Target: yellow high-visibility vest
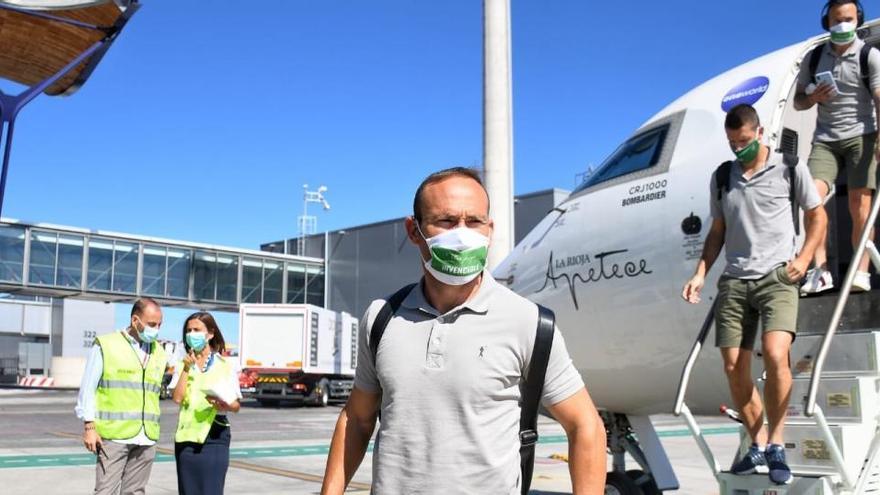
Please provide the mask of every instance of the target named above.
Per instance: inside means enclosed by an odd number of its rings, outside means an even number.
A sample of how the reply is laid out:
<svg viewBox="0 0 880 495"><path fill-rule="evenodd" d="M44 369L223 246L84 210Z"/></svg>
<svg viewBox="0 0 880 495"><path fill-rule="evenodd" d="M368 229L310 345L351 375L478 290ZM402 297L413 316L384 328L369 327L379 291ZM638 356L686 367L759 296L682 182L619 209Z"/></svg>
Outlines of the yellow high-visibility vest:
<svg viewBox="0 0 880 495"><path fill-rule="evenodd" d="M209 433L213 422L217 414L217 409L207 401L203 389L222 381L229 380L233 372L229 363L218 354L214 354L213 362L207 372L201 372L197 366L193 366L187 376L186 392L180 408L178 425L175 436L175 442L187 442L204 443Z"/></svg>
<svg viewBox="0 0 880 495"><path fill-rule="evenodd" d="M159 396L167 361L165 350L156 342L152 342L149 357L145 366L128 339L121 331L97 337L97 342L101 349L103 361L103 370L96 394L96 431L103 439L129 439L135 437L143 427L148 438L155 441L159 440L160 430L159 419L160 415Z"/></svg>

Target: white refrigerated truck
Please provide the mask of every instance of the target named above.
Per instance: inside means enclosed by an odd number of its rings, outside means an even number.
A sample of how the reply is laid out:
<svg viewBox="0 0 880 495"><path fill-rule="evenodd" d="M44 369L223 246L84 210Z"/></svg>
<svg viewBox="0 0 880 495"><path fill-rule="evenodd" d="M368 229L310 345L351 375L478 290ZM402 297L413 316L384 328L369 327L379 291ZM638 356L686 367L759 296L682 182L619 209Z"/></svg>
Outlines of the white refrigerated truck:
<svg viewBox="0 0 880 495"><path fill-rule="evenodd" d="M347 313L337 312L312 305L298 304L242 304L240 308L239 333L242 392L245 396L254 398L264 405L276 405L281 401L299 401L314 405L325 406L332 400L346 400L351 391L357 356L358 321Z"/></svg>

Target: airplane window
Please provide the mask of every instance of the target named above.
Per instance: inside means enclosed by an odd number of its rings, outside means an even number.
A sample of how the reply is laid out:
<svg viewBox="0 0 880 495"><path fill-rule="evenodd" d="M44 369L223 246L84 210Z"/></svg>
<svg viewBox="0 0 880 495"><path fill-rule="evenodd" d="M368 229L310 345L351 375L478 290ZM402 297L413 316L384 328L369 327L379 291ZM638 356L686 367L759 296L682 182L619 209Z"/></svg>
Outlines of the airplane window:
<svg viewBox="0 0 880 495"><path fill-rule="evenodd" d="M631 138L622 145L608 158L575 189L575 193L606 181L634 172L649 168L657 164L660 158L664 143L670 126L668 124L661 127L650 130Z"/></svg>

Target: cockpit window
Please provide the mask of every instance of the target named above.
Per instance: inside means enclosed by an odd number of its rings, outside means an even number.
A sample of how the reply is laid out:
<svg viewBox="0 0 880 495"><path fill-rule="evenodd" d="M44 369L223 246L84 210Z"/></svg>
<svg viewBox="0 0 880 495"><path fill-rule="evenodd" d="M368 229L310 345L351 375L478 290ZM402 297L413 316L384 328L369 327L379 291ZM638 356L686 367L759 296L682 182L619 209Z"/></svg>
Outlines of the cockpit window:
<svg viewBox="0 0 880 495"><path fill-rule="evenodd" d="M572 194L612 179L655 166L660 160L670 127L669 123L662 126L646 131L631 138L624 143L578 186Z"/></svg>

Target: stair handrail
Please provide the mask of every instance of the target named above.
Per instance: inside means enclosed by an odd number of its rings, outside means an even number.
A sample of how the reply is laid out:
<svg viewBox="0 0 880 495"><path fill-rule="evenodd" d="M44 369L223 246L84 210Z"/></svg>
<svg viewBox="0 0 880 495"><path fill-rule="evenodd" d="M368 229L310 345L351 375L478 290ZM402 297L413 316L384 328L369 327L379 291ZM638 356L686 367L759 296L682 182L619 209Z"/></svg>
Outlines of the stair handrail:
<svg viewBox="0 0 880 495"><path fill-rule="evenodd" d="M816 403L819 383L826 358L832 341L836 333L852 288L853 283L861 260L867 251L872 262L880 271L880 255L870 238L871 231L880 211L880 193L874 197L868 218L863 226L862 232L849 266L828 327L823 337L821 346L811 373L809 391L804 408L805 416L814 418L817 426L825 441L832 461L840 474L844 485L848 490L855 487L859 480L853 480L851 474L846 465L841 451L831 431L823 410Z"/></svg>
<svg viewBox="0 0 880 495"><path fill-rule="evenodd" d="M869 215L863 227L863 231L848 269L830 322L823 338L822 343L811 373L808 398L804 408L804 415L811 418L815 412L818 387L822 371L830 346L839 324L853 284L860 261L870 246L871 251L870 256L871 260L876 263L878 259L876 249L870 239L871 230L876 221L880 207L880 194L875 194Z"/></svg>
<svg viewBox="0 0 880 495"><path fill-rule="evenodd" d="M880 432L875 428L874 436L864 463L860 474L856 484L854 487L853 492L858 495L864 493L866 485L871 477L872 469L880 460ZM877 417L875 415L875 422L877 421Z"/></svg>
<svg viewBox="0 0 880 495"><path fill-rule="evenodd" d="M716 297L706 316L683 369L678 388L673 412L676 417L681 415L687 389L689 383L690 375L703 346L705 340L714 321L715 308L718 302Z"/></svg>

